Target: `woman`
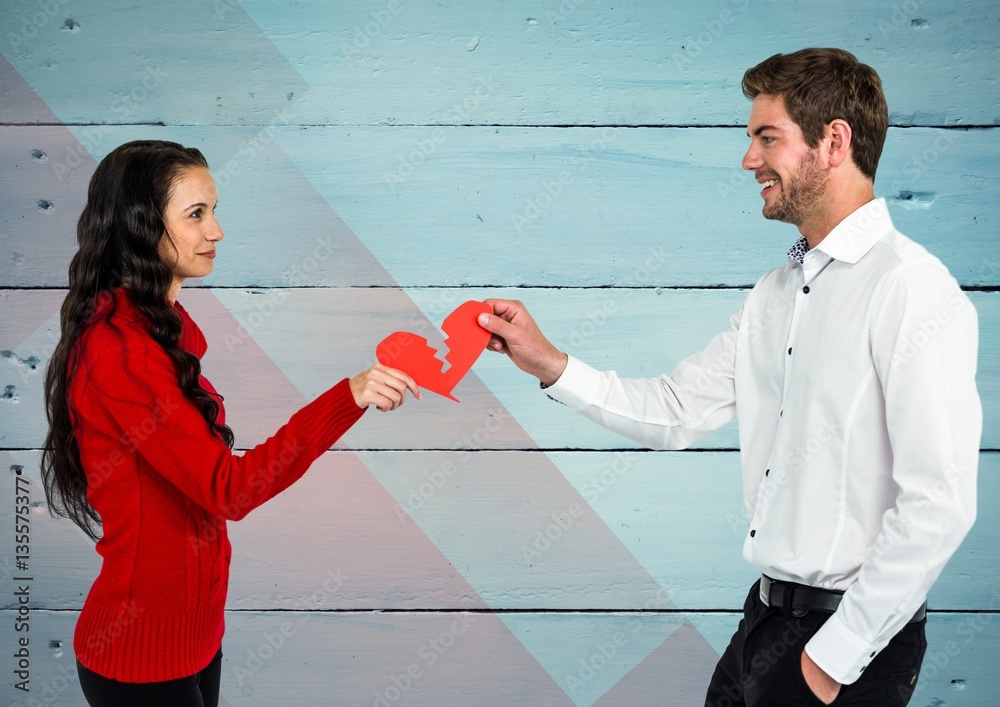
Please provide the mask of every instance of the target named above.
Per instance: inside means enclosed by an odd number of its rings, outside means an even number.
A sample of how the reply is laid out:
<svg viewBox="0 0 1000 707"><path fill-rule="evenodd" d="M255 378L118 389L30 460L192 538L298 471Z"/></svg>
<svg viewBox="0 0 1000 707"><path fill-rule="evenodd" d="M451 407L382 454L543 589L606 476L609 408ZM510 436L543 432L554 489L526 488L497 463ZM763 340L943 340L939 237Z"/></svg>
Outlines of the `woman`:
<svg viewBox="0 0 1000 707"><path fill-rule="evenodd" d="M372 405L386 412L404 403L407 389L420 398L416 383L405 373L378 365L340 382L297 412L273 437L239 457L232 453L234 435L226 424L222 398L201 374L200 359L207 348L204 335L176 299L184 279L210 275L222 231L214 216L218 192L200 151L163 141L136 141L119 146L99 164L89 184L88 201L77 226L79 250L70 264L68 293L61 310L61 338L46 373L46 402L50 428L42 459L42 474L51 510L76 522L96 543L104 563L78 618L74 644L81 684L90 705L217 705L230 551L225 520L237 520L289 486Z"/></svg>

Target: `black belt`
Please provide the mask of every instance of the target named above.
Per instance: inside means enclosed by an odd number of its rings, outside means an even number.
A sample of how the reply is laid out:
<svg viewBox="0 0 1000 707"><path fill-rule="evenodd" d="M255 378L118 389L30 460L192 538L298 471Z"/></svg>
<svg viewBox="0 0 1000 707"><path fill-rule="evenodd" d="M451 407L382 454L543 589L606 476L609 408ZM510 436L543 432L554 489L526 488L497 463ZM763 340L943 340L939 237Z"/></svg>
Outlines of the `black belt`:
<svg viewBox="0 0 1000 707"><path fill-rule="evenodd" d="M797 583L774 580L762 574L760 584L760 594L762 602L767 606L782 608L786 614L800 616L809 610L832 614L837 610L844 592L813 587ZM926 615L926 602L924 602L908 623L922 621Z"/></svg>

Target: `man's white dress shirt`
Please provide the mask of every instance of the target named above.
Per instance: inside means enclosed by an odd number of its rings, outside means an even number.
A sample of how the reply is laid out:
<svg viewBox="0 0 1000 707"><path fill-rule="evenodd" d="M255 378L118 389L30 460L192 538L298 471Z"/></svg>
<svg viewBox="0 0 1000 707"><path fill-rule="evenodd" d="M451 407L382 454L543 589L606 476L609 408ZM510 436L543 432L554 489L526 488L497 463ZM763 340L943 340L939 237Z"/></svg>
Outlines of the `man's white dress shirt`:
<svg viewBox="0 0 1000 707"><path fill-rule="evenodd" d="M763 276L746 297L729 330L718 334L704 350L680 362L671 375L652 379L621 379L612 371L600 372L571 357L561 378L544 392L605 427L655 449L683 449L738 416L745 504L750 523L743 550L745 559L771 578L846 592L838 610L809 641L805 650L819 666L840 683L855 683L868 663L910 619L975 520L976 478L982 415L975 383L978 337L976 310L940 261L894 229L884 199L876 199L849 215L814 249Z"/></svg>

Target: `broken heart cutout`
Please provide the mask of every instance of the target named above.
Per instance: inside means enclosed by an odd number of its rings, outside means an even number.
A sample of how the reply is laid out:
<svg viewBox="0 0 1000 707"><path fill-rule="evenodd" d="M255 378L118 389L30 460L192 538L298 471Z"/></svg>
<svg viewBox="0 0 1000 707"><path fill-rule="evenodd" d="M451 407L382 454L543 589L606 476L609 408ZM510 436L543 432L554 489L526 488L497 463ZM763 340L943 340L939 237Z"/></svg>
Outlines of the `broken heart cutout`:
<svg viewBox="0 0 1000 707"><path fill-rule="evenodd" d="M457 402L451 392L470 369L488 344L491 334L477 323L478 314L485 313L492 314L492 307L482 302L467 301L454 310L442 323L442 329L447 335L444 344L448 351L444 360L450 365L443 371L444 363L437 355L437 351L428 345L426 338L410 332L395 332L384 339L377 345L376 354L378 361L384 365L404 371L414 378L418 385Z"/></svg>

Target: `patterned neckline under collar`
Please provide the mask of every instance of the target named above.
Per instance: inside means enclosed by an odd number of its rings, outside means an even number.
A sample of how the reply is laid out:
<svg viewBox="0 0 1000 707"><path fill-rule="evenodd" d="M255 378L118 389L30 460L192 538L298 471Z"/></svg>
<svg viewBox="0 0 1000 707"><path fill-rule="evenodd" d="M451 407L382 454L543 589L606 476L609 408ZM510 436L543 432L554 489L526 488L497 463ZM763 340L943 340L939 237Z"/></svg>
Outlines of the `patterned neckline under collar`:
<svg viewBox="0 0 1000 707"><path fill-rule="evenodd" d="M799 263L800 265L804 265L804 257L809 248L807 240L804 236L800 236L800 237L787 252L787 257Z"/></svg>

